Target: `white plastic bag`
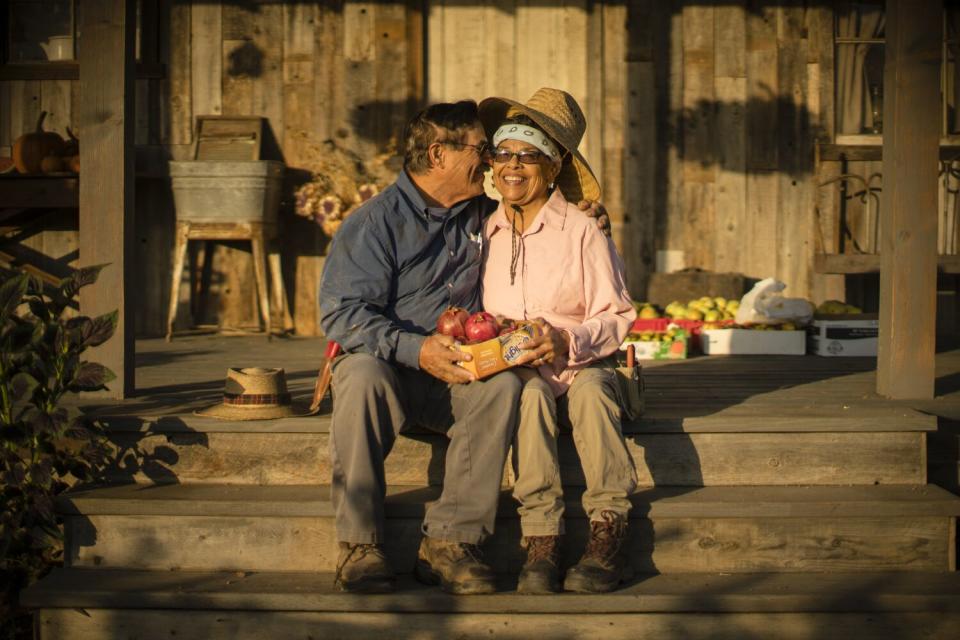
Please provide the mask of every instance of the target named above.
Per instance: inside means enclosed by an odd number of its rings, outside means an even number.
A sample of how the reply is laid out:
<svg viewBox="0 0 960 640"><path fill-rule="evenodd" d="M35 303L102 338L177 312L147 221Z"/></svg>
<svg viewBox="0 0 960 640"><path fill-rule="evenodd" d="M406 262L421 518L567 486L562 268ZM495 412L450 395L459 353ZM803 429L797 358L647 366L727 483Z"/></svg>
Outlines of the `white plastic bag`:
<svg viewBox="0 0 960 640"><path fill-rule="evenodd" d="M815 308L811 302L802 298L786 298L779 294L787 287L784 283L772 278L767 278L757 283L742 299L735 317L736 324L781 324L785 322L791 322L801 325L808 324L813 316Z"/></svg>

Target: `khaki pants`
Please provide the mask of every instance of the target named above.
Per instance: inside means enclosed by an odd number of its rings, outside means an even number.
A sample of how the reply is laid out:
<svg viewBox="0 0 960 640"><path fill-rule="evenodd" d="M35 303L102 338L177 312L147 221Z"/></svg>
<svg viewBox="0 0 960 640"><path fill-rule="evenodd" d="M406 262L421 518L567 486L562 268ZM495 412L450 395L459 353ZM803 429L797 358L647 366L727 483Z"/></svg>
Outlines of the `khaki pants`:
<svg viewBox="0 0 960 640"><path fill-rule="evenodd" d="M332 387L334 401L330 435L330 453L333 470L331 491L338 540L353 543L378 543L384 541L384 501L386 489L384 462L399 434L414 424L445 433L450 440L445 459L445 480L441 497L427 506L422 532L430 537L455 542L478 544L493 532L503 468L515 430L521 381L509 371L465 385L449 385L423 372L391 364L367 354L352 354L340 357L333 366Z"/></svg>
<svg viewBox="0 0 960 640"><path fill-rule="evenodd" d="M563 521L564 501L557 454L558 409L561 423L570 427L586 480L586 490L583 496L583 507L591 520L600 520L600 512L607 510L626 516L630 508L629 495L634 491L637 481L635 468L622 434L616 375L609 362L602 361L580 371L566 394L556 399L545 381L528 368L520 402L520 419L514 445L513 465L517 476L513 495L520 503L521 530L524 536L561 535L564 531Z"/></svg>

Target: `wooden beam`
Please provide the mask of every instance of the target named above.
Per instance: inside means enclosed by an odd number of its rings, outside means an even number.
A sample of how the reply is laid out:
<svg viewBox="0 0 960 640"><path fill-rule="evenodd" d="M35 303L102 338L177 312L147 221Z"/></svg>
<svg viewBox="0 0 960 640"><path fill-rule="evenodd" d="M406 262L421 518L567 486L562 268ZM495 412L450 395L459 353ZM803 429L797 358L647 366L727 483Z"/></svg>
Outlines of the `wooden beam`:
<svg viewBox="0 0 960 640"><path fill-rule="evenodd" d="M132 306L134 219L134 130L135 119L134 54L136 0L104 0L84 5L82 31L84 38L80 53L80 81L82 88L79 115L79 125L85 143L81 146L80 217L79 232L80 264L84 266L106 263L110 265L101 272L98 282L81 290L80 307L84 315L94 316L119 309L119 323L114 338L89 352L88 359L102 363L116 373L117 379L110 383L109 395L115 398L129 397L134 389L134 358Z"/></svg>
<svg viewBox="0 0 960 640"><path fill-rule="evenodd" d="M831 274L877 273L881 270L881 260L879 254L835 254L817 253L814 261L815 273ZM960 255L950 254L942 254L937 257L937 268L939 272L950 274L960 273Z"/></svg>
<svg viewBox="0 0 960 640"><path fill-rule="evenodd" d="M938 146L940 122L941 4L917 0L887 0L884 84L884 186L881 203L880 321L877 392L891 398L932 398L934 394L938 191Z"/></svg>
<svg viewBox="0 0 960 640"><path fill-rule="evenodd" d="M818 151L820 161L880 161L883 157L883 147L878 145L818 144ZM960 159L960 146L951 143L940 145L939 150L939 159L945 161Z"/></svg>

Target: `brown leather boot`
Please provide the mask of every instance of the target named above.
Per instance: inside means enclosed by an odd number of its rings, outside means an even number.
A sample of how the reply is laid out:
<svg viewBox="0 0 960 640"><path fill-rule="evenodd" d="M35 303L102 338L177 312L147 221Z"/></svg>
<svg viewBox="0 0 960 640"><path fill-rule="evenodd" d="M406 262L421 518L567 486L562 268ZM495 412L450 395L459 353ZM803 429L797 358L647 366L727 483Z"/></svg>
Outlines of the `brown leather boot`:
<svg viewBox="0 0 960 640"><path fill-rule="evenodd" d="M454 594L489 594L495 591L495 577L491 568L483 562L481 551L477 545L442 541L425 536L421 543L415 570L416 578L427 584L439 584L444 591Z"/></svg>
<svg viewBox="0 0 960 640"><path fill-rule="evenodd" d="M381 545L377 544L354 544L340 541L335 583L336 588L342 591L360 593L389 593L394 590L396 577L386 558Z"/></svg>
<svg viewBox="0 0 960 640"><path fill-rule="evenodd" d="M611 511L601 511L601 521L591 521L591 534L585 552L578 564L568 570L564 583L564 590L583 593L602 593L612 591L622 582L632 577L632 571L623 548L626 540L627 520L625 516Z"/></svg>
<svg viewBox="0 0 960 640"><path fill-rule="evenodd" d="M517 589L518 593L533 594L546 594L560 592L559 565L560 536L531 536L522 538L521 545L526 555L525 563L519 577Z"/></svg>

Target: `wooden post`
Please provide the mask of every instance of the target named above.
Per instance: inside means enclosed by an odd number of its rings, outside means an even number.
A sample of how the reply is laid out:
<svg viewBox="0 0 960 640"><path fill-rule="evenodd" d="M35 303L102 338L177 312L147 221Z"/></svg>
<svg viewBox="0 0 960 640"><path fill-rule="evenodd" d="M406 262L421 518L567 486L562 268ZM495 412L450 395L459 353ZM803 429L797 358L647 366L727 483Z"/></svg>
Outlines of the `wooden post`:
<svg viewBox="0 0 960 640"><path fill-rule="evenodd" d="M934 393L935 367L935 323L937 253L938 151L940 122L941 3L922 0L887 0L884 84L883 185L881 208L880 322L877 393L893 398L932 398Z"/></svg>
<svg viewBox="0 0 960 640"><path fill-rule="evenodd" d="M109 395L117 399L131 396L134 388L134 356L132 306L134 220L135 28L136 0L100 0L84 4L80 29L79 58L81 94L78 125L82 135L79 210L79 261L82 266L110 263L101 273L98 282L81 290L80 309L84 315L93 316L119 309L119 323L114 337L88 354L90 360L99 362L113 370L117 377L109 386Z"/></svg>

